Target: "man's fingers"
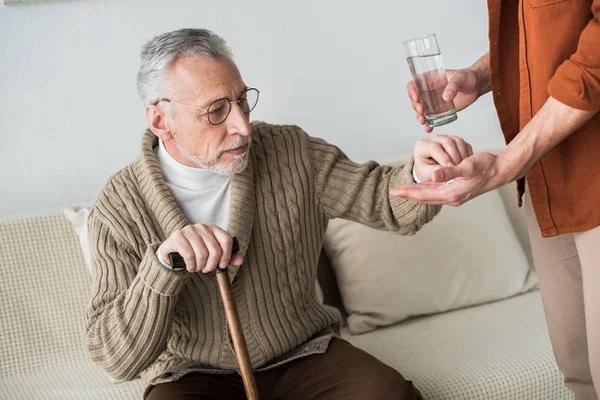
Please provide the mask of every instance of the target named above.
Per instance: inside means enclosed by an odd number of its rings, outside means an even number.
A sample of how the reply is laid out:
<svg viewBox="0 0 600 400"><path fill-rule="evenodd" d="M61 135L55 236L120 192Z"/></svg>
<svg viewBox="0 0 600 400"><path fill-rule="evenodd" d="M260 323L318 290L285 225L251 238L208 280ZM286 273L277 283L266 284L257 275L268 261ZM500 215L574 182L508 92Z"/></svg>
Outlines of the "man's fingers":
<svg viewBox="0 0 600 400"><path fill-rule="evenodd" d="M188 262L188 260L184 258L186 262L186 269L190 272L197 272L202 270L206 265L210 252L205 243L205 241L201 234L197 231L197 227L190 225L181 230L186 240L192 248L194 253L193 262Z"/></svg>
<svg viewBox="0 0 600 400"><path fill-rule="evenodd" d="M232 257L232 251L233 239L230 234L213 224L197 224L188 226L176 231L160 246L160 256L164 261L168 263L168 254L175 252L181 255L186 265L186 269L190 272L202 272L206 273L214 271L219 266L225 269L231 262L231 265L240 265L244 262L242 256Z"/></svg>
<svg viewBox="0 0 600 400"><path fill-rule="evenodd" d="M453 165L457 165L467 158L472 155L472 147L460 137L440 135L431 135L430 137L424 140L425 142L434 143L442 148L445 153L449 156L450 160L449 160ZM448 159L436 156L440 152L433 150L435 145L430 145L430 146L415 148L417 154L425 158L430 157L426 154L431 151L432 157L440 166L448 166Z"/></svg>
<svg viewBox="0 0 600 400"><path fill-rule="evenodd" d="M437 183L427 182L429 183L411 184L403 185L390 190L390 195L400 197L426 205L437 205L444 204L454 206L458 206L464 203L464 197L463 188L453 186L446 183Z"/></svg>
<svg viewBox="0 0 600 400"><path fill-rule="evenodd" d="M165 250L166 253L176 252L180 254L186 264L186 268L189 272L193 272L197 270L197 266L198 262L197 257L197 251L189 241L182 231L175 232L173 239L175 240Z"/></svg>
<svg viewBox="0 0 600 400"><path fill-rule="evenodd" d="M399 186L390 190L390 195L397 196L415 201L424 204L446 204L452 206L458 206L497 186L497 183L489 183L498 157L490 153L478 153L467 158L457 165L450 167L435 167L431 173L431 181ZM415 154L415 163L421 162Z"/></svg>
<svg viewBox="0 0 600 400"><path fill-rule="evenodd" d="M201 269L203 273L208 273L214 271L219 264L223 252L220 245L218 240L210 233L203 238L208 252L208 257L207 257L204 265Z"/></svg>
<svg viewBox="0 0 600 400"><path fill-rule="evenodd" d="M181 231L176 231L172 236L159 247L160 252L160 256L166 264L170 264L169 253L179 253L184 260L186 267L190 265L193 266L195 265L196 261L194 250L185 237Z"/></svg>
<svg viewBox="0 0 600 400"><path fill-rule="evenodd" d="M418 114L417 112L416 117L416 118L421 125L423 125L423 129L424 129L426 133L431 133L433 130L433 128L426 124L427 121L423 114Z"/></svg>
<svg viewBox="0 0 600 400"><path fill-rule="evenodd" d="M162 260L165 264L170 265L170 260L168 256L170 252L171 254L173 251L163 244L159 247L159 255Z"/></svg>
<svg viewBox="0 0 600 400"><path fill-rule="evenodd" d="M238 254L235 254L231 257L230 264L234 266L238 266L242 265L244 260L242 256Z"/></svg>
<svg viewBox="0 0 600 400"><path fill-rule="evenodd" d="M460 155L461 159L461 161L467 158L471 155L472 155L472 148L469 150L470 145L461 138L456 136L451 136L451 138L455 143Z"/></svg>
<svg viewBox="0 0 600 400"><path fill-rule="evenodd" d="M421 124L425 124L424 112L425 112L423 104L420 103L420 98L412 82L410 83L409 84L409 97L411 101L411 105L413 109L416 113L417 114L417 118ZM411 91L410 86L410 85L413 85Z"/></svg>
<svg viewBox="0 0 600 400"><path fill-rule="evenodd" d="M420 100L418 93L414 84L414 81L412 81L407 84L407 90L409 97L413 102L418 103Z"/></svg>
<svg viewBox="0 0 600 400"><path fill-rule="evenodd" d="M450 82L446 87L442 95L442 99L447 102L451 101L455 98L458 93L458 85L454 82Z"/></svg>
<svg viewBox="0 0 600 400"><path fill-rule="evenodd" d="M431 178L433 182L447 182L460 176L460 172L458 167L440 167L432 173L432 177Z"/></svg>
<svg viewBox="0 0 600 400"><path fill-rule="evenodd" d="M425 132L430 133L433 129L426 124L426 119L424 115L425 110L423 104L420 103L420 97L417 91L413 81L412 81L407 84L407 89L409 97L411 101L411 105L413 109L416 113L416 117L420 124L424 126Z"/></svg>
<svg viewBox="0 0 600 400"><path fill-rule="evenodd" d="M210 225L211 228L216 239L219 243L221 250L221 256L218 262L218 266L223 269L227 267L230 263L233 240L230 234L222 229L215 225Z"/></svg>
<svg viewBox="0 0 600 400"><path fill-rule="evenodd" d="M445 183L421 183L419 184L410 184L397 187L390 190L390 195L405 198L424 204L439 204L443 203L445 198L447 195L444 190Z"/></svg>
<svg viewBox="0 0 600 400"><path fill-rule="evenodd" d="M423 105L417 102L411 101L411 104L414 111L418 114L422 114L424 113L424 109Z"/></svg>
<svg viewBox="0 0 600 400"><path fill-rule="evenodd" d="M444 101L450 101L454 99L464 84L466 80L466 76L461 72L457 71L457 72L453 74L450 80L443 93L442 97Z"/></svg>
<svg viewBox="0 0 600 400"><path fill-rule="evenodd" d="M456 141L452 137L446 136L441 136L439 142L443 148L445 152L449 155L454 165L458 165L462 161L462 157ZM447 164L439 164L443 166L447 166Z"/></svg>
<svg viewBox="0 0 600 400"><path fill-rule="evenodd" d="M448 166L450 162L453 165L457 165L461 163L463 159L461 152L458 146L458 142L454 137L439 135L432 135L426 140L429 144L425 150L431 153L431 157L441 166ZM441 155L440 150L448 156L446 157ZM419 151L420 155L425 155L420 151ZM466 155L466 147L464 150Z"/></svg>
<svg viewBox="0 0 600 400"><path fill-rule="evenodd" d="M427 140L425 143L425 148L419 151L418 156L425 158L430 158L434 160L438 165L442 166L455 165L451 157L440 143L438 142Z"/></svg>
<svg viewBox="0 0 600 400"><path fill-rule="evenodd" d="M467 180L475 178L478 174L476 165L474 163L472 158L469 158L455 166L447 167L441 167L433 171L431 178L433 182L447 182L458 178L462 178Z"/></svg>

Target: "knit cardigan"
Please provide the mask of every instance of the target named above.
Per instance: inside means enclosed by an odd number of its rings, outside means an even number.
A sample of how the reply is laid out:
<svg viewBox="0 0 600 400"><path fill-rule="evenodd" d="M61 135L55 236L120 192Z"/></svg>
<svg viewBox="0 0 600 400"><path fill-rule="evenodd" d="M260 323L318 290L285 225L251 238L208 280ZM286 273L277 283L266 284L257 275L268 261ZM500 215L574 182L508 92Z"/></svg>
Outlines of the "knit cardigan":
<svg viewBox="0 0 600 400"><path fill-rule="evenodd" d="M329 218L343 218L356 221L376 229L411 235L436 215L440 207L421 205L405 199L389 196L388 189L412 181L412 159L404 167L394 168L371 162L360 164L350 161L339 148L306 134L298 127L253 123L248 167L232 177L229 233L238 238L244 262L240 267L229 266L228 272L253 368L258 371L273 368L298 358L325 352L330 339L339 333L339 311L320 303L315 294L316 268ZM91 359L118 380L131 380L141 374L147 393L151 385L173 381L190 372L235 373L238 369L216 280L214 274L175 272L162 266L155 255L158 246L175 231L189 224L170 194L153 151L159 139L147 130L143 136L141 155L132 163L111 177L94 203L88 222L94 267L91 298L86 314L86 342Z"/></svg>

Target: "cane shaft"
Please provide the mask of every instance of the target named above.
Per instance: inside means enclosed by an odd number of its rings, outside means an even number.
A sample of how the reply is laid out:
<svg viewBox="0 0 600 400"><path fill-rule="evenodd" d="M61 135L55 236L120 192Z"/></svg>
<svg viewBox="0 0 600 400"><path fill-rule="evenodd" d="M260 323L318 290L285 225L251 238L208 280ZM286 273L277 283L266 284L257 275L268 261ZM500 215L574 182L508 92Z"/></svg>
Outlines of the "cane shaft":
<svg viewBox="0 0 600 400"><path fill-rule="evenodd" d="M246 344L232 292L227 270L217 267L215 271L221 297L224 306L226 317L233 343L234 349L239 366L247 398L250 400L259 400L259 397ZM186 265L184 260L179 253L170 253L169 256L171 266L185 269ZM232 255L239 251L239 243L237 238L233 237L232 248Z"/></svg>
<svg viewBox="0 0 600 400"><path fill-rule="evenodd" d="M233 344L240 370L247 398L250 400L259 400L259 394L256 385L248 352L247 347L239 319L236 305L234 300L228 275L226 271L216 274L217 279L222 301L223 301L226 317L232 339Z"/></svg>

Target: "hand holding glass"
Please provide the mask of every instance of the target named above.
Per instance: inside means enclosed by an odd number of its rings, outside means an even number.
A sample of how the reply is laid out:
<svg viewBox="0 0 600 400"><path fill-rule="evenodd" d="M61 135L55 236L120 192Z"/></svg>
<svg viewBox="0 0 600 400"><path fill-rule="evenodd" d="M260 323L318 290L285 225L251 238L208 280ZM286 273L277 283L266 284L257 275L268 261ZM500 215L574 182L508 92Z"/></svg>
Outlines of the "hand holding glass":
<svg viewBox="0 0 600 400"><path fill-rule="evenodd" d="M456 112L453 102L443 100L442 95L448 82L439 47L435 34L431 34L422 36L403 42L404 47L407 55L407 60L412 74L415 87L420 97L420 101L424 107L424 113L426 120L426 124L431 127L437 127L454 121L458 118Z"/></svg>

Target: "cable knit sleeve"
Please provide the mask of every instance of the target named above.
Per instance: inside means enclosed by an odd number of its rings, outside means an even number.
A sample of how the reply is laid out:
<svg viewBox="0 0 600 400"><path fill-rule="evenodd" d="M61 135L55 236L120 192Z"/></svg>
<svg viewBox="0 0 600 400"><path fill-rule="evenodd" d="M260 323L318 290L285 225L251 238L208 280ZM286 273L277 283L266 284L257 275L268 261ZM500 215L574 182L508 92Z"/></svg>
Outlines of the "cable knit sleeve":
<svg viewBox="0 0 600 400"><path fill-rule="evenodd" d="M317 195L328 218L342 218L352 220L377 229L386 230L405 235L412 235L439 212L441 206L425 206L409 200L389 195L389 190L402 184L413 182L412 177L413 159L409 160L406 165L399 167L382 166L373 161L360 164L351 161L339 148L319 139L306 135L308 151L316 184Z"/></svg>
<svg viewBox="0 0 600 400"><path fill-rule="evenodd" d="M109 221L103 221L93 210L88 221L91 251L95 270L92 286L92 299L86 314L86 342L91 359L118 380L130 380L135 378L156 359L164 348L171 328L173 311L179 293L189 276L187 272L174 272L163 268L154 254L160 243L150 245L141 259L127 242L114 232Z"/></svg>

